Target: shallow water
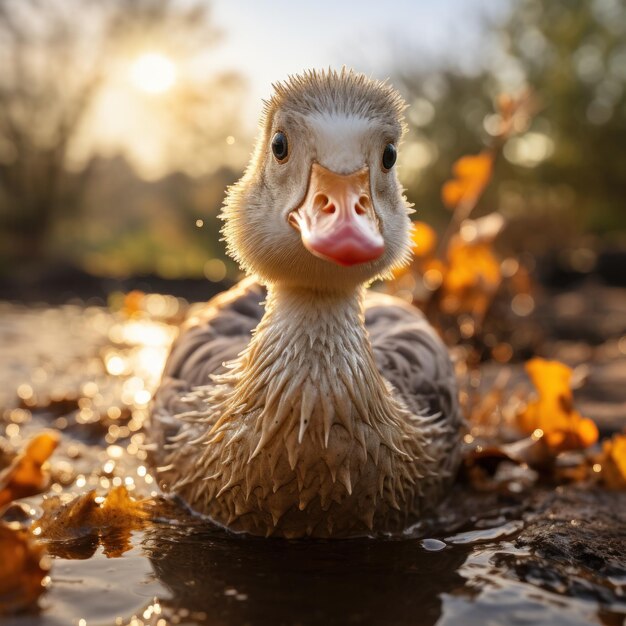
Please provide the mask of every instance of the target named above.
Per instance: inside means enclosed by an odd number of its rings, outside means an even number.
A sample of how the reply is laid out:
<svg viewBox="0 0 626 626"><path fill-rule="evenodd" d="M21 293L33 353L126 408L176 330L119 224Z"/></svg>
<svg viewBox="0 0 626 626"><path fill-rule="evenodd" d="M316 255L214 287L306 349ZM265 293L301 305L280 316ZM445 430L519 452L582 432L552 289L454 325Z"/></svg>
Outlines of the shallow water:
<svg viewBox="0 0 626 626"><path fill-rule="evenodd" d="M168 347L175 334L173 322L182 304L164 297L153 301L152 310L112 313L106 308L74 306L51 309L0 305L0 407L4 410L0 432L15 449L43 426L59 428L63 435L61 446L52 459L53 482L50 493L83 493L90 487L104 491L116 484L126 484L134 495L158 498L157 517L143 530L133 533L129 549L115 559L107 556L121 551L89 541L49 544L53 560L49 590L41 597L39 611L1 620L10 626L148 624L230 625L259 624L375 624L422 625L623 624L626 617L626 567L598 572L568 564L565 583L555 555L535 553L521 538L542 494L521 494L516 498L474 493L460 486L443 506L438 519L426 522L397 540L305 541L268 540L233 536L213 527L174 503L160 500L144 461L141 426ZM36 512L41 496L27 500Z"/></svg>

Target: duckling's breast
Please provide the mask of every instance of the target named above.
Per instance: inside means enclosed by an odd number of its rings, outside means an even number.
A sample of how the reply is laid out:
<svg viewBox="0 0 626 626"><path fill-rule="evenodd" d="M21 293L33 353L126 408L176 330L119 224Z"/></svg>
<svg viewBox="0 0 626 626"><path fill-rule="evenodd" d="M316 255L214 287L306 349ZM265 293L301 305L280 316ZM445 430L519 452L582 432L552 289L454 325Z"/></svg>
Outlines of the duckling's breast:
<svg viewBox="0 0 626 626"><path fill-rule="evenodd" d="M303 377L302 364L315 361L309 352L319 344L297 345L298 337L287 338L288 350L272 344L273 352L300 363L279 394L279 374L290 364L276 362L274 371L259 371L267 361L258 345L247 364L239 360L228 372L221 363L236 356L250 341L251 332L262 315L262 291L249 280L208 305L205 315L180 338L170 359L162 387L157 394L150 432L153 462L160 467L159 483L164 490L179 495L193 508L231 530L266 536L355 536L404 530L444 495L459 465L460 418L453 371L447 351L419 313L396 299L377 295L366 298L366 324L371 340L371 351L322 346L317 364ZM217 374L219 379L194 391L199 372ZM349 362L325 362L332 355L333 360L349 354ZM245 386L241 378L247 366L249 378ZM281 341L282 333L274 331L272 341Z"/></svg>
<svg viewBox="0 0 626 626"><path fill-rule="evenodd" d="M303 441L298 441L296 428L280 433L258 450L259 436L254 434L255 415L240 416L238 424L222 431L216 440L209 444L187 443L173 450L160 477L161 486L183 498L191 507L230 530L262 536L319 537L364 536L382 532L400 532L439 500L451 478L439 472L440 459L419 459L410 456L410 449L393 450L370 425L362 424L356 427L360 432L350 434L341 424L334 424L327 443L316 438L314 428L306 432Z"/></svg>

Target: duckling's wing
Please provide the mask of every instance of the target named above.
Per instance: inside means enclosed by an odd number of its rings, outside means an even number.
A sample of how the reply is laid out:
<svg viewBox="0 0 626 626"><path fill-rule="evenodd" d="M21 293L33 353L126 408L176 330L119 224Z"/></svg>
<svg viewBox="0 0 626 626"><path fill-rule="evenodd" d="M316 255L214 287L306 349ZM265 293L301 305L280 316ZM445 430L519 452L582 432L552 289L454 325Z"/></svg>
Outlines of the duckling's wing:
<svg viewBox="0 0 626 626"><path fill-rule="evenodd" d="M224 372L223 364L237 357L250 341L252 331L258 324L264 313L263 301L265 297L265 290L253 280L245 279L227 291L216 296L196 310L194 310L181 328L181 333L174 344L165 366L161 383L155 396L152 424L162 416L173 416L190 408L180 403L180 399L192 388L210 383L210 375Z"/></svg>
<svg viewBox="0 0 626 626"><path fill-rule="evenodd" d="M458 431L461 421L458 403L457 386L453 368L447 348L419 310L400 299L368 290L365 302L365 320L372 344L376 363L382 375L391 383L410 410L416 415L431 416L431 423L436 427L443 428L452 432Z"/></svg>

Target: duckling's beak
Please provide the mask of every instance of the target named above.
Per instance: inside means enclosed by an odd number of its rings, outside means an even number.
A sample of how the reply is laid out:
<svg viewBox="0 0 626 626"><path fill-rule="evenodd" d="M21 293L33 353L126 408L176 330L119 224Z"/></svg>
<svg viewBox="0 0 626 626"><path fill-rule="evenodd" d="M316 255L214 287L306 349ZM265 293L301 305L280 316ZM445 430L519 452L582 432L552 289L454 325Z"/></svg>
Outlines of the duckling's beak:
<svg viewBox="0 0 626 626"><path fill-rule="evenodd" d="M384 242L371 199L369 170L367 166L348 175L337 174L314 162L311 169L307 194L302 204L289 214L289 221L300 233L304 245L312 254L326 260L345 266L350 266L378 259L384 253Z"/></svg>

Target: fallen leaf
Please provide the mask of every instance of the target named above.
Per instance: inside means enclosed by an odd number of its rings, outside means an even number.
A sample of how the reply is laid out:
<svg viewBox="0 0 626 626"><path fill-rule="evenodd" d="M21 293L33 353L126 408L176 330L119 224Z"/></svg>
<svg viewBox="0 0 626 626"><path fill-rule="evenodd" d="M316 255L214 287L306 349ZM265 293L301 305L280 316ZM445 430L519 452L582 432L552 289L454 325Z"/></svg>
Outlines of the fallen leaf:
<svg viewBox="0 0 626 626"><path fill-rule="evenodd" d="M36 543L28 530L4 525L0 525L0 613L15 613L26 609L32 606L45 589L50 563L44 548Z"/></svg>
<svg viewBox="0 0 626 626"><path fill-rule="evenodd" d="M103 544L105 555L112 557L119 556L129 549L131 532L142 527L150 516L151 499L134 500L124 486L114 487L105 497L98 497L94 490L66 502L57 496L45 499L43 503L43 515L34 525L33 533L46 542L67 542L78 541L77 549L82 550L84 546L81 541L91 538L96 539L93 548L97 547L98 541ZM71 552L72 545L61 546L65 555ZM55 546L50 544L50 551L54 554L58 553Z"/></svg>
<svg viewBox="0 0 626 626"><path fill-rule="evenodd" d="M626 434L616 434L612 439L603 441L602 447L602 451L599 457L598 462L601 467L600 474L602 480L605 485L611 489L626 489Z"/></svg>
<svg viewBox="0 0 626 626"><path fill-rule="evenodd" d="M16 499L38 494L45 490L49 481L49 476L44 468L44 464L54 451L58 444L59 438L55 432L47 431L36 436L26 444L25 449L15 457L11 464L0 473L0 509Z"/></svg>
<svg viewBox="0 0 626 626"><path fill-rule="evenodd" d="M510 443L504 443L498 442L492 443L476 440L464 453L464 465L473 488L482 491L509 489L512 483L518 486L523 484L525 488L532 486L540 474L548 474L553 470L554 458L543 441L529 437ZM508 469L502 472L503 463ZM512 470L513 465L520 468L516 470Z"/></svg>
<svg viewBox="0 0 626 626"><path fill-rule="evenodd" d="M598 438L598 429L593 421L580 415L573 407L573 396L571 388L572 369L560 362L535 358L525 363L525 368L538 392L538 398L530 402L517 416L518 427L525 433L545 438L546 443L555 453L567 450L584 449L594 444Z"/></svg>

